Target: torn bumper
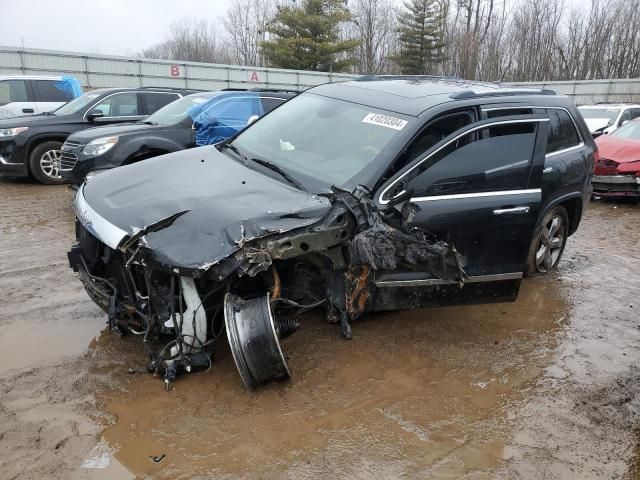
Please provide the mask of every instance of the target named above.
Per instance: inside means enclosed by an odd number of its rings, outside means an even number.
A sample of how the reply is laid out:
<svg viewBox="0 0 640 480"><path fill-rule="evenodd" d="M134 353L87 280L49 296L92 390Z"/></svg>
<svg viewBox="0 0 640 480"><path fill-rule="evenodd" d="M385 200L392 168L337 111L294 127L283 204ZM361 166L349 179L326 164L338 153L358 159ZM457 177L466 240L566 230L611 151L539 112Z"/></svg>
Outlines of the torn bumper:
<svg viewBox="0 0 640 480"><path fill-rule="evenodd" d="M593 192L596 196L611 197L640 197L640 177L631 175L595 175L592 180Z"/></svg>

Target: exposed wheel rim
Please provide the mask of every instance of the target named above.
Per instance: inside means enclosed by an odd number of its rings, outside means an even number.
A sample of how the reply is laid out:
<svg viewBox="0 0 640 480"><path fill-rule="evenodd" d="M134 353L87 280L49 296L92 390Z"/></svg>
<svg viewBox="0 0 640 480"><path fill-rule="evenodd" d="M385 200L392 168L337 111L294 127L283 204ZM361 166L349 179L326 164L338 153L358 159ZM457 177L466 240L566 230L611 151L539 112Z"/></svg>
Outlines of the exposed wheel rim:
<svg viewBox="0 0 640 480"><path fill-rule="evenodd" d="M44 152L40 158L40 168L42 172L50 178L57 180L61 179L60 170L61 150L49 150Z"/></svg>
<svg viewBox="0 0 640 480"><path fill-rule="evenodd" d="M566 232L564 221L561 216L557 215L551 218L544 226L541 233L536 250L535 261L537 271L543 273L547 273L555 267L561 254L564 243Z"/></svg>

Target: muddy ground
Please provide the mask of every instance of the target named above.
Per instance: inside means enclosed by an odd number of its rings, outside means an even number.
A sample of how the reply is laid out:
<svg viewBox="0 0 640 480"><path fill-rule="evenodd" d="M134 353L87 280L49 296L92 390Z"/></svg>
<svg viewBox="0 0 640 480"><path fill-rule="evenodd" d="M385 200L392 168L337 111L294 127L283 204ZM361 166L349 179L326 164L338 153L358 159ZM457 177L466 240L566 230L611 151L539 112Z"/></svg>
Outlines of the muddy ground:
<svg viewBox="0 0 640 480"><path fill-rule="evenodd" d="M524 281L518 301L511 304L445 308L373 315L354 324L354 340L341 340L338 327L311 313L301 319L302 328L283 343L294 379L272 384L253 393L244 391L225 342L221 342L212 371L182 378L166 393L160 380L144 373L128 374L129 367L143 372L146 360L139 336L117 337L105 331L105 316L92 303L67 265L66 252L73 239L72 193L65 187L48 187L24 181L0 180L0 473L1 479L262 478L463 478L640 479L635 457L640 425L640 207L628 204L592 203L577 234L571 238L558 274Z"/></svg>

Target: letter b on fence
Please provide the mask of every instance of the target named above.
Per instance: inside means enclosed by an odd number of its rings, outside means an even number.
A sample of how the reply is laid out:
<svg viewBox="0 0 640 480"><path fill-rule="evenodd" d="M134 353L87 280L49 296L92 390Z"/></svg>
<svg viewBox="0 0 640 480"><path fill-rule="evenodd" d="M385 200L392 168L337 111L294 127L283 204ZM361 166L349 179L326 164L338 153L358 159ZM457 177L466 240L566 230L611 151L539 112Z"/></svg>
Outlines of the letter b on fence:
<svg viewBox="0 0 640 480"><path fill-rule="evenodd" d="M180 66L178 65L171 65L170 68L170 75L173 77L179 77L180 75Z"/></svg>

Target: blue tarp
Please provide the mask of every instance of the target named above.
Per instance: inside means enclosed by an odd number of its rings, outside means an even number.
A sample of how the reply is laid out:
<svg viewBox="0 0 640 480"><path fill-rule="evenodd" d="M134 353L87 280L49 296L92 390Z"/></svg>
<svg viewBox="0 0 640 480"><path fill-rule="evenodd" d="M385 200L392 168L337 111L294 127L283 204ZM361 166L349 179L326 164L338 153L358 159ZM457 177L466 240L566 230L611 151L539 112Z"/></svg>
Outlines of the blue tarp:
<svg viewBox="0 0 640 480"><path fill-rule="evenodd" d="M261 116L265 114L258 92L223 92L201 104L195 105L189 109L188 113L194 122L196 145L202 146L216 144L230 137L246 126L249 119L253 116Z"/></svg>
<svg viewBox="0 0 640 480"><path fill-rule="evenodd" d="M76 98L82 95L83 91L81 86L79 82L75 77L71 76L65 76L60 80L55 83L56 88L64 92L72 99Z"/></svg>

